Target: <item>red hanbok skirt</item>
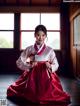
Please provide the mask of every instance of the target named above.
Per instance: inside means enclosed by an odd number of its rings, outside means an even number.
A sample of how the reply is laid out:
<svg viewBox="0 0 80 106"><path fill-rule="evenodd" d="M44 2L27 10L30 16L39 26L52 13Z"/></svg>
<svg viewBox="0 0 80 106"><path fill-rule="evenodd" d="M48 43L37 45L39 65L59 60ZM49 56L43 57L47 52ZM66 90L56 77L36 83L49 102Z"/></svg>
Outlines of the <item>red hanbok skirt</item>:
<svg viewBox="0 0 80 106"><path fill-rule="evenodd" d="M25 99L35 103L45 104L52 103L70 103L70 97L67 93L63 91L60 81L57 75L55 74L57 73L51 73L47 68L45 63L44 62L42 63L38 63L37 66L36 66L32 69L33 70L29 72L25 71L24 72L20 77L14 84L10 85L8 89L7 90L7 97L15 97L13 96L20 97L25 98Z"/></svg>

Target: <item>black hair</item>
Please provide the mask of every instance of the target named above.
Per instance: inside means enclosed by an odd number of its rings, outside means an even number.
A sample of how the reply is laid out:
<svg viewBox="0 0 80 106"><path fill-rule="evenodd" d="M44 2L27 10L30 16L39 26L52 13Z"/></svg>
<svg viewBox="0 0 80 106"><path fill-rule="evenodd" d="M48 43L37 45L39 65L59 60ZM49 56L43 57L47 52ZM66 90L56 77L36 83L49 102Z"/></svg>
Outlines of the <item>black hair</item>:
<svg viewBox="0 0 80 106"><path fill-rule="evenodd" d="M47 37L47 30L45 26L43 25L39 25L37 26L36 26L35 30L35 34L39 31L43 31Z"/></svg>

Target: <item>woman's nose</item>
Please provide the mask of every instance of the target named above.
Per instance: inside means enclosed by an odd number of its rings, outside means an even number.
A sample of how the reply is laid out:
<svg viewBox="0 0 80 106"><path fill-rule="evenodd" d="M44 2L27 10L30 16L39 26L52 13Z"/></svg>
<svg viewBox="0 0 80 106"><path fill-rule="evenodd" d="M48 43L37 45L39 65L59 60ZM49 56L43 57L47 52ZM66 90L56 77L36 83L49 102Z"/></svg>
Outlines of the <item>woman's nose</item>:
<svg viewBox="0 0 80 106"><path fill-rule="evenodd" d="M42 36L40 36L40 39L42 39Z"/></svg>

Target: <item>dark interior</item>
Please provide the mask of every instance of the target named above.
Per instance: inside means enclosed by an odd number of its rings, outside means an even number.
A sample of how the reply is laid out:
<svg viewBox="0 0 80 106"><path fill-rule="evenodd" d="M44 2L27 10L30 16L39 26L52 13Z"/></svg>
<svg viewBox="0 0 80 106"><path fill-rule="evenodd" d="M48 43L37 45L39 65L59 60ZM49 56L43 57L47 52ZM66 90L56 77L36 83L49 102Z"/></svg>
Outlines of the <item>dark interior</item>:
<svg viewBox="0 0 80 106"><path fill-rule="evenodd" d="M69 106L76 106L77 102L80 106L79 102L80 94L79 90L80 80L80 43L79 45L77 44L74 45L74 27L73 22L74 24L74 18L78 15L80 14L80 4L79 0L77 1L79 2L74 2L77 0L73 0L73 2L65 2L65 0L0 0L0 13L6 13L13 12L15 15L15 23L14 40L14 48L12 49L8 49L0 48L0 76L3 76L1 77L0 78L2 79L0 82L0 84L2 80L3 84L6 80L6 78L5 76L9 75L10 77L10 74L15 81L15 76L16 76L22 73L22 71L21 70L17 68L16 64L16 60L17 60L19 56L22 51L21 49L20 51L20 30L19 32L20 24L20 13L24 12L25 13L32 12L30 13L36 12L34 13L41 12L60 12L60 16L61 30L60 42L61 48L60 50L55 50L56 55L59 63L59 68L58 72L57 72L62 80L65 89L69 89L67 90L71 93L73 100L73 104ZM70 89L72 89L73 89L73 92L72 93ZM12 106L16 106L18 105L14 105ZM71 86L69 85L74 84ZM72 88L71 88L72 86L74 87ZM11 76L10 79L11 81ZM67 82L66 84L64 83ZM73 88L75 87L75 89L74 89ZM1 87L1 83L0 85ZM66 78L68 79L65 79ZM78 93L75 93L76 92ZM75 98L76 97L78 98Z"/></svg>

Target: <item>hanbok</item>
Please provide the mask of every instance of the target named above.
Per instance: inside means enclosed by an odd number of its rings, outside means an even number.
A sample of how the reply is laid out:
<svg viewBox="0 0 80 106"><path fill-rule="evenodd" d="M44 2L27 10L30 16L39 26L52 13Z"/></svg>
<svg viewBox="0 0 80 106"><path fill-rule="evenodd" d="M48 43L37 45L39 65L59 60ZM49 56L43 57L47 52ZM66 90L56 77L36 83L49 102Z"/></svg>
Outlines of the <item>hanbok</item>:
<svg viewBox="0 0 80 106"><path fill-rule="evenodd" d="M20 69L25 70L22 75L18 78L18 80L8 87L7 92L7 96L10 97L21 97L34 103L45 104L49 104L51 103L60 104L66 103L64 104L70 103L70 98L69 94L64 91L62 87L61 83L57 74L56 73L57 70L59 66L55 53L53 49L49 47L44 44L38 51L38 48L36 44L34 45L32 45L28 47L22 52L20 57L19 58L16 63L17 63L17 65ZM30 70L30 67L28 63L27 64L26 60L29 55L30 54L34 54L35 52L35 61L37 61L37 65L36 65L32 68ZM46 60L47 61L49 60L51 61L52 69L47 68L46 64Z"/></svg>

